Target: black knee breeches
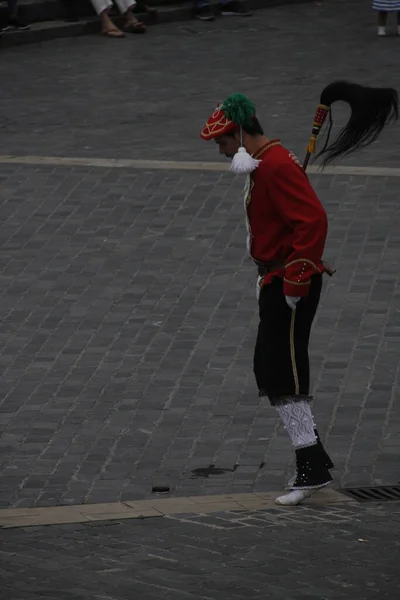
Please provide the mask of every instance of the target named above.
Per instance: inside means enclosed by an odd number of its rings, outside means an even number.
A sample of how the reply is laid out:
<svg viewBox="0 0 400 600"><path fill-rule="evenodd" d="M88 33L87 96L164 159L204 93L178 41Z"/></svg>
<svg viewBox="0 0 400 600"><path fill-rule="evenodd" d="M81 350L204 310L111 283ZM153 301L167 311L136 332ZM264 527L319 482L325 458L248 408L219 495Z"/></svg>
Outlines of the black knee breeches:
<svg viewBox="0 0 400 600"><path fill-rule="evenodd" d="M308 396L310 392L310 379L308 349L311 328L321 294L322 284L322 275L314 275L312 279L308 296L301 299L297 304L295 310L290 309L286 302L283 290L283 280L279 278L274 279L272 283L264 286L261 290L259 300L259 311L260 319L254 356L254 371L260 396L267 396L274 406L286 397L297 396Z"/></svg>

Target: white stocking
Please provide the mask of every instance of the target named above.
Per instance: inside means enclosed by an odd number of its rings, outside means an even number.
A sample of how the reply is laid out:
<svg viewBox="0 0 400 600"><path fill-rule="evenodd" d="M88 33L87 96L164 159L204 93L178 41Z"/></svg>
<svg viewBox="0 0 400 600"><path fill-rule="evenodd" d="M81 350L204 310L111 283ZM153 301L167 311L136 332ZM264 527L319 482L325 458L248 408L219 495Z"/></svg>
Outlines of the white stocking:
<svg viewBox="0 0 400 600"><path fill-rule="evenodd" d="M301 400L295 401L291 400L286 403L277 406L278 413L286 429L295 448L301 448L314 445L318 442L314 431L314 422L309 402L305 400Z"/></svg>

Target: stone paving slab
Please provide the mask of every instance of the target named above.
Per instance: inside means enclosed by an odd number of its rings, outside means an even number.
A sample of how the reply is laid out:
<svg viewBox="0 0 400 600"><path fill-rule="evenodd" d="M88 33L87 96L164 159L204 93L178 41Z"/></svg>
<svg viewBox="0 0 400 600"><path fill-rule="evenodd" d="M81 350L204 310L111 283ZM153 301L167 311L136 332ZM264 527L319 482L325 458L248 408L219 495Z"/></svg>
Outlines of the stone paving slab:
<svg viewBox="0 0 400 600"><path fill-rule="evenodd" d="M142 518L150 518L195 513L203 515L225 511L255 511L267 508L273 509L275 505L275 499L279 493L262 493L257 493L205 496L200 496L173 498L158 498L150 500L140 500L110 503L105 503L51 507L21 508L0 510L0 528L15 528L31 526L86 522L91 521L101 521ZM313 507L340 504L356 504L354 500L349 497L330 488L325 488L306 500L304 505Z"/></svg>
<svg viewBox="0 0 400 600"><path fill-rule="evenodd" d="M0 169L2 203L0 337L2 347L0 504L6 508L139 500L150 497L152 485L168 484L174 496L275 491L284 485L291 471L289 443L266 399L258 399L252 372L252 353L257 322L253 268L245 256L243 242L245 235L241 197L243 181L227 172L183 172L1 164ZM323 302L313 335L312 350L315 411L319 427L336 462L336 485L394 484L399 480L400 413L398 377L399 251L399 217L396 178L313 175L313 182L330 216L330 231L326 259L340 267L337 276L326 280ZM207 469L201 477L195 469Z"/></svg>
<svg viewBox="0 0 400 600"><path fill-rule="evenodd" d="M400 511L399 503L389 503L384 505L280 508L251 511L225 511L212 515L190 515L116 522L26 528L2 531L0 545L2 585L0 591L0 600L124 600L128 598L178 600L311 600L372 600L377 597L392 600L397 599L400 580L398 567Z"/></svg>
<svg viewBox="0 0 400 600"><path fill-rule="evenodd" d="M128 159L96 158L40 156L24 156L0 155L0 163L7 164L28 165L73 166L116 168L127 168L168 171L172 170L183 171L211 171L226 172L230 171L230 163L225 161L184 161L154 160ZM342 165L328 166L324 168L316 164L307 167L307 174L328 175L354 175L385 177L400 177L400 168L390 167L346 166Z"/></svg>
<svg viewBox="0 0 400 600"><path fill-rule="evenodd" d="M256 102L260 116L270 137L278 136L302 158L309 137L316 105L322 88L334 79L344 78L372 85L394 86L400 89L400 75L395 58L399 40L395 35L383 40L377 38L371 3L363 0L326 0L320 8L312 2L260 11L250 19L219 19L212 23L176 23L157 26L147 36L133 36L124 40L107 40L99 36L90 36L73 40L59 40L38 46L3 49L0 67L0 80L8 83L0 88L2 154L77 156L150 159L213 160L216 151L198 138L200 129L218 101L235 90L247 93ZM371 148L346 160L346 164L397 167L399 163L398 126L392 128ZM344 107L336 106L334 114L335 121L340 126L347 115Z"/></svg>

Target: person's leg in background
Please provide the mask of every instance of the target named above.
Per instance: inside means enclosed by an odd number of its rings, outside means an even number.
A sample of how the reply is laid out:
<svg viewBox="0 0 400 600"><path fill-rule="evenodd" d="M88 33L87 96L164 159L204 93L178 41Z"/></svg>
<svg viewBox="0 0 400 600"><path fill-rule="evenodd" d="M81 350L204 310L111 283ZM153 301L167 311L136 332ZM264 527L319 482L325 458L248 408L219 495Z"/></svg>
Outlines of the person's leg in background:
<svg viewBox="0 0 400 600"><path fill-rule="evenodd" d="M114 24L109 15L110 8L113 6L112 0L91 0L93 6L97 14L100 16L102 33L108 37L117 38L125 37L125 34ZM139 22L133 14L132 10L135 5L135 0L119 0L116 3L121 13L125 18L125 27L128 32L143 33L145 30L144 26Z"/></svg>
<svg viewBox="0 0 400 600"><path fill-rule="evenodd" d="M378 11L378 36L386 36L386 32L387 18L388 13L385 11L380 11L382 10Z"/></svg>
<svg viewBox="0 0 400 600"><path fill-rule="evenodd" d="M8 19L7 24L0 30L4 32L15 29L18 30L28 30L29 26L18 18L18 0L8 0Z"/></svg>
<svg viewBox="0 0 400 600"><path fill-rule="evenodd" d="M109 37L116 38L120 38L125 37L123 32L119 28L115 26L108 13L113 4L112 0L91 0L93 7L100 18L101 26L101 30L103 34Z"/></svg>
<svg viewBox="0 0 400 600"><path fill-rule="evenodd" d="M135 15L134 16L133 10L136 5L136 0L114 0L120 12L123 16L125 20L124 27L124 31L131 33L145 33L146 29L143 23L139 22Z"/></svg>

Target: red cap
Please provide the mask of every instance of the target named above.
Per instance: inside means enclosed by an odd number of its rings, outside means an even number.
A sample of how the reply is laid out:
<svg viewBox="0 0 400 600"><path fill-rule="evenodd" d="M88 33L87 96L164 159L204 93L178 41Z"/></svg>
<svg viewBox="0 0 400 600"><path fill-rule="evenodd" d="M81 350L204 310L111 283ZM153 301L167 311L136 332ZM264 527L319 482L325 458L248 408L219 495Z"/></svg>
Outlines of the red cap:
<svg viewBox="0 0 400 600"><path fill-rule="evenodd" d="M231 120L226 117L223 110L221 109L219 104L218 106L210 117L205 125L202 130L201 134L201 138L205 140L209 140L219 136L221 136L235 129L239 128L239 126Z"/></svg>

